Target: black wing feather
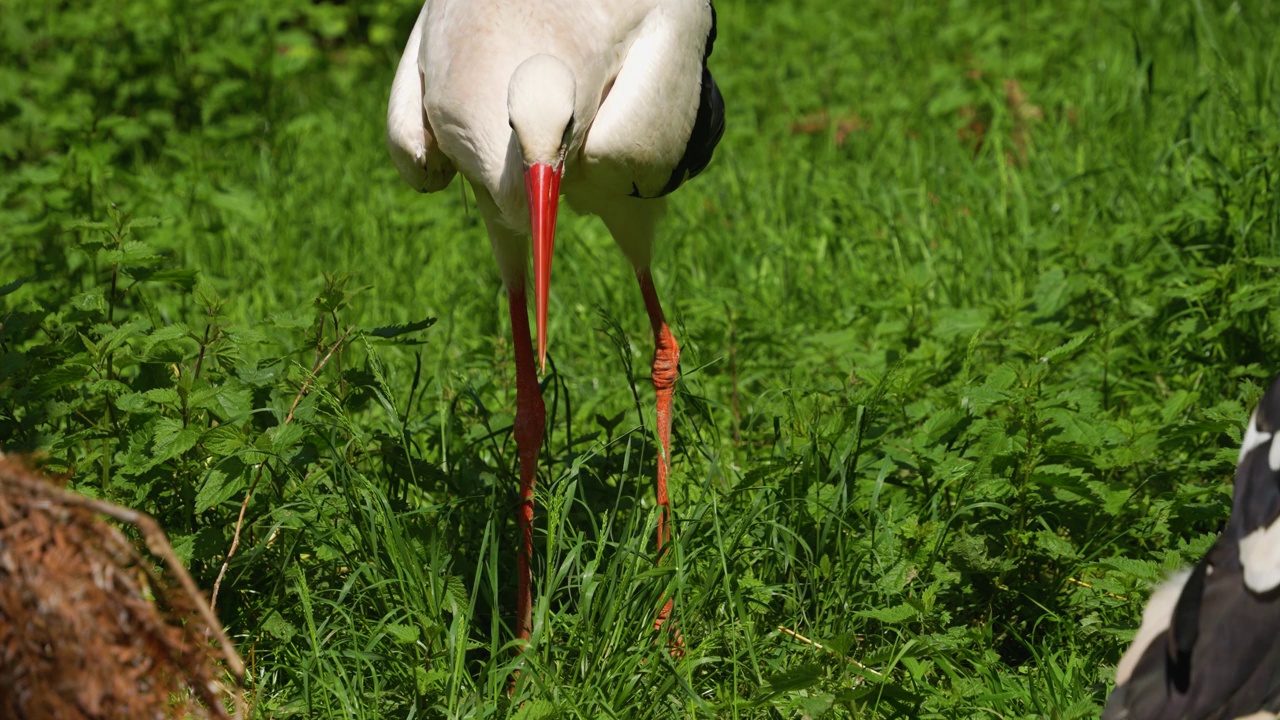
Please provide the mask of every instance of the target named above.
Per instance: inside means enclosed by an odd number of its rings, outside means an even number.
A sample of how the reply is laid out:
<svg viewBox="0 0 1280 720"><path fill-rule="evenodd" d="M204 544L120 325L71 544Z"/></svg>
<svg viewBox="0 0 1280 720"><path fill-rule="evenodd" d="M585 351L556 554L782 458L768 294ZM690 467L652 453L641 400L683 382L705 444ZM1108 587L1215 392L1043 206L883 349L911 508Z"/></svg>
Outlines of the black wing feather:
<svg viewBox="0 0 1280 720"><path fill-rule="evenodd" d="M725 110L724 99L707 66L708 60L712 53L717 34L715 9L713 4L709 4L712 20L704 50L700 97L699 105L693 126L683 154L661 191L653 197L662 197L672 192L685 182L701 173L708 165L725 129Z"/></svg>
<svg viewBox="0 0 1280 720"><path fill-rule="evenodd" d="M1155 638L1143 653L1126 685L1115 688L1103 714L1103 720L1228 719L1280 708L1280 589L1258 594L1244 585L1244 569L1240 554L1240 540L1254 530L1275 520L1277 500L1280 496L1280 472L1271 469L1267 458L1280 426L1280 378L1276 378L1264 396L1254 416L1257 432L1273 434L1244 455L1237 470L1232 514L1228 526L1182 588L1168 629Z"/></svg>
<svg viewBox="0 0 1280 720"><path fill-rule="evenodd" d="M1254 416L1255 430L1260 433L1273 435L1271 440L1262 444L1242 458L1236 473L1232 513L1227 532L1238 541L1259 529L1268 527L1280 519L1280 474L1270 468L1268 456L1270 445L1278 440L1274 436L1280 429L1280 378L1277 378L1260 401Z"/></svg>

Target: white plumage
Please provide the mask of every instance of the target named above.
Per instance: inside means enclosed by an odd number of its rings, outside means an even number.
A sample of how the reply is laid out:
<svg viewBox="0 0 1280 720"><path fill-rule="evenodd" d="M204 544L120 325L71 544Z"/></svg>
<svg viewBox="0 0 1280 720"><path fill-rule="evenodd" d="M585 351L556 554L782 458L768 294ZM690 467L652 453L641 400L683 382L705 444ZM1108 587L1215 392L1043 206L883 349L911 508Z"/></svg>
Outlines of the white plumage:
<svg viewBox="0 0 1280 720"><path fill-rule="evenodd" d="M427 10L425 4L413 28L393 81L388 110L388 147L396 168L404 180L419 192L432 192L443 189L450 183L456 172L452 162L441 153L430 128L424 118L422 74L418 66L418 59Z"/></svg>
<svg viewBox="0 0 1280 720"><path fill-rule="evenodd" d="M531 558L533 486L545 419L529 337L526 297L529 239L532 234L538 360L545 365L547 301L558 200L561 194L579 211L600 216L635 270L655 338L654 382L657 395L659 552L668 538L667 474L669 470L671 401L680 350L665 321L649 272L656 225L664 210L663 197L706 167L724 129L724 103L706 64L715 39L715 12L707 0L432 0L420 12L393 80L388 110L388 144L395 165L408 184L425 193L443 189L458 172L472 185L510 303L517 372L517 409L514 431L520 455L521 475L518 635L527 639L531 631L528 563ZM670 611L670 601L659 614L659 626Z"/></svg>
<svg viewBox="0 0 1280 720"><path fill-rule="evenodd" d="M1153 592L1144 610L1141 624L1129 649L1125 652L1117 666L1115 685L1120 686L1127 683L1142 656L1159 635L1167 631L1172 621L1175 606L1188 579L1191 574L1191 570L1182 570L1157 587Z"/></svg>

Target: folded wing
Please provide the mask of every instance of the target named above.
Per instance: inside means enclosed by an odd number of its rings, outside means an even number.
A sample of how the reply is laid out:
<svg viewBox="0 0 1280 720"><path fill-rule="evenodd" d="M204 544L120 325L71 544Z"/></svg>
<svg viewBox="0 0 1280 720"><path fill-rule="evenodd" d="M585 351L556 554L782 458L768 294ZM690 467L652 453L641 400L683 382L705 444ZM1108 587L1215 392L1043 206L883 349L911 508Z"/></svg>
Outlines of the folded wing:
<svg viewBox="0 0 1280 720"><path fill-rule="evenodd" d="M424 4L411 33L396 71L388 104L387 123L387 143L393 161L402 178L418 192L434 192L447 187L456 172L455 166L439 149L427 119L423 104L425 87L419 63L420 50L428 7Z"/></svg>
<svg viewBox="0 0 1280 720"><path fill-rule="evenodd" d="M583 161L595 184L612 192L645 198L658 198L671 192L706 168L725 128L725 102L706 65L716 38L715 11L709 0L664 0L644 17L599 108L582 148Z"/></svg>

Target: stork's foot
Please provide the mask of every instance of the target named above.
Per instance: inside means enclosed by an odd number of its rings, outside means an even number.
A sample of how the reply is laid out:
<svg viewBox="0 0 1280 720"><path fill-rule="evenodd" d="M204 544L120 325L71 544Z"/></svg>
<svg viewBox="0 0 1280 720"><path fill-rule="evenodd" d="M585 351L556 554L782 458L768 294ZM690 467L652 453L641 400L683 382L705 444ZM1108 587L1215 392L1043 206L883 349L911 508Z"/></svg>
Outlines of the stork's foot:
<svg viewBox="0 0 1280 720"><path fill-rule="evenodd" d="M682 633L678 625L673 618L673 599L669 598L658 612L654 622L654 630L660 634L669 621L667 640L667 649L670 656L674 659L682 659L685 654L685 645Z"/></svg>
<svg viewBox="0 0 1280 720"><path fill-rule="evenodd" d="M655 330L655 357L652 370L652 376L656 397L656 420L659 445L659 456L657 466L657 501L659 508L657 535L657 547L659 554L659 562L665 562L667 558L671 533L670 501L667 487L670 467L670 438L674 389L678 374L679 346L664 320ZM672 658L678 659L684 656L684 643L682 633L673 618L673 598L668 598L654 620L654 630L661 632L670 621L666 635L668 651Z"/></svg>
<svg viewBox="0 0 1280 720"><path fill-rule="evenodd" d="M672 402L677 379L680 348L666 321L648 270L639 272L637 276L654 335L655 349L652 371L656 400L656 433L659 445L657 463L656 496L658 508L657 537L658 563L666 562L671 532L670 501L668 491L670 460L670 440L672 420ZM683 657L684 641L679 629L673 621L667 632L669 653L675 658ZM673 599L668 597L654 620L654 631L661 631L671 618L673 609Z"/></svg>
<svg viewBox="0 0 1280 720"><path fill-rule="evenodd" d="M655 356L652 369L652 376L656 398L656 432L659 443L658 453L656 498L659 509L657 532L657 548L661 557L665 557L666 547L670 539L670 503L668 491L668 483L670 464L670 440L672 420L672 403L676 381L678 377L679 346L666 323L662 321L655 329Z"/></svg>

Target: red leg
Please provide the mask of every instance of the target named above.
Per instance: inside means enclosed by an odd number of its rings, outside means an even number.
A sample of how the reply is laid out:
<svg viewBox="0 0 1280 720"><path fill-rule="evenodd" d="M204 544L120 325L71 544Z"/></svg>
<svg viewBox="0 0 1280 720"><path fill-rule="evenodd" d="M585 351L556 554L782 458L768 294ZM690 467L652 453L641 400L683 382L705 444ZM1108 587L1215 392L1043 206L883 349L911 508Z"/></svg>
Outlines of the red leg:
<svg viewBox="0 0 1280 720"><path fill-rule="evenodd" d="M521 540L517 564L518 593L517 604L517 637L527 641L531 634L531 574L534 491L538 456L542 445L545 420L545 407L537 381L524 288L508 291L515 354L517 389L517 409L514 424L514 434L520 460L520 502L517 509L517 517Z"/></svg>
<svg viewBox="0 0 1280 720"><path fill-rule="evenodd" d="M678 373L679 347L666 321L650 275L647 269L636 272L655 339L655 354L652 369L652 378L656 393L656 430L660 446L657 469L657 501L659 508L657 535L657 546L660 562L665 558L665 547L670 539L670 505L667 485L670 463L671 402ZM668 598L655 619L654 628L659 631L670 617L673 609L673 599ZM682 638L677 630L673 636L673 655L683 644Z"/></svg>

